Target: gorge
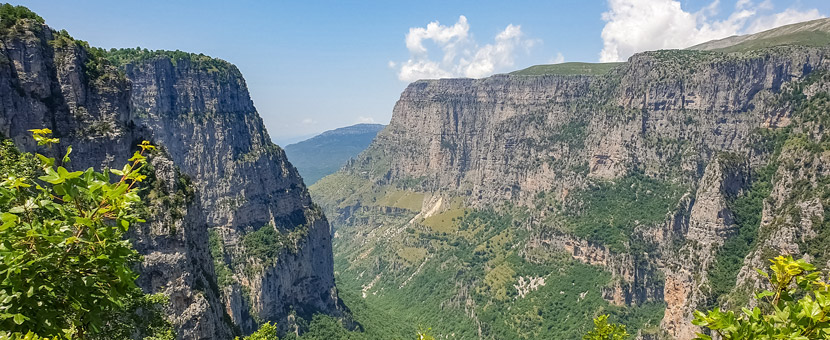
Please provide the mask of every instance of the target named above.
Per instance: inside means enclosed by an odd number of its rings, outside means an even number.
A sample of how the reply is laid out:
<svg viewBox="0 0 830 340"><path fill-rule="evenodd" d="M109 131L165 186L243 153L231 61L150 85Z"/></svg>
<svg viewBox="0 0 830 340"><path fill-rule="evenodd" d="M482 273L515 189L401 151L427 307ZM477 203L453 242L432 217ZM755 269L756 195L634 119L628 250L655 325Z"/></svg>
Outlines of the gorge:
<svg viewBox="0 0 830 340"><path fill-rule="evenodd" d="M287 161L282 149L272 143L248 94L244 79L236 67L225 61L191 53L133 49L104 51L47 26L37 15L5 24L0 34L2 57L0 70L0 134L13 140L22 151L37 150L28 129L50 128L61 141L59 151L70 144L75 150L72 167L104 169L129 156L142 139L160 146L161 151L151 159L155 181L151 198L152 219L130 232L135 247L143 256L138 283L147 292L162 292L170 297L169 317L180 339L231 339L236 334L253 332L265 320L276 321L284 331L297 327L296 320L320 313L344 317L346 310L338 298L334 283L329 225L321 211L312 201L295 168Z"/></svg>
<svg viewBox="0 0 830 340"><path fill-rule="evenodd" d="M828 48L811 37L829 35L830 21L823 19L693 48L638 53L622 64L553 64L481 79L420 80L410 84L396 104L392 120L367 149L341 171L316 183L310 190L333 223L336 274L341 291L353 294L347 301L362 300L391 314L386 316L430 325L442 337L469 339L579 338L596 314L612 314L641 339L692 339L700 329L692 324L693 311L718 306L736 309L747 305L760 281L753 268L764 268L766 260L780 253L806 257L822 268L828 268L827 238L826 133Z"/></svg>
<svg viewBox="0 0 830 340"><path fill-rule="evenodd" d="M539 66L478 79L456 78L417 80L402 91L388 126L356 126L352 132L334 131L295 148L315 178L305 181L281 147L273 144L238 68L227 61L195 53L134 48L103 50L46 25L44 20L28 10L4 8L0 20L0 136L21 150L59 158L66 147L73 146L71 170L114 168L147 141L156 146L140 193L147 221L130 227L128 240L143 257L135 266L140 289L170 297L163 310L178 339L235 339L276 323L280 339L407 339L426 328L439 339L580 339L598 315L608 315L638 340L691 339L704 330L691 322L696 310L754 307L754 293L765 284L755 270L780 253L805 259L825 271L830 265L830 135L825 131L830 119L830 19L821 19L697 45L687 49L640 52L621 63L567 63ZM49 128L61 142L49 149L32 139L31 129ZM331 175L342 161L375 137L369 146Z"/></svg>

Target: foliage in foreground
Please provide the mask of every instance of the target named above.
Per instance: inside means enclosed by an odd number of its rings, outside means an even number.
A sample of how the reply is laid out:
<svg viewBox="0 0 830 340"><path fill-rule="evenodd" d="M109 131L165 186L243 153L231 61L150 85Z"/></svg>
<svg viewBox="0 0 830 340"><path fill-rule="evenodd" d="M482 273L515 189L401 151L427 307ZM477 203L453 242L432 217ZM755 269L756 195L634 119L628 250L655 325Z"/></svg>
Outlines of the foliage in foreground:
<svg viewBox="0 0 830 340"><path fill-rule="evenodd" d="M257 331L252 334L248 336L243 338L242 340L278 340L276 324L268 322L261 326ZM240 338L236 336L235 340L240 340Z"/></svg>
<svg viewBox="0 0 830 340"><path fill-rule="evenodd" d="M136 207L140 202L136 185L146 177L138 172L146 164L145 151L155 148L146 141L122 169L109 171L121 179L112 183L109 173L95 171L91 168L84 171L70 171L63 167L70 162L70 146L61 161L38 154L19 153L8 140L0 145L0 256L0 329L7 333L1 335L12 339L69 338L104 338L116 334L135 334L134 313L148 313L140 321L150 320L163 337L171 337L170 331L162 330L164 322L149 316L165 298L157 296L145 296L135 284L136 274L130 267L140 258L124 235L132 223L143 222L136 212ZM39 146L50 146L58 141L48 129L31 130Z"/></svg>
<svg viewBox="0 0 830 340"><path fill-rule="evenodd" d="M718 334L721 339L787 339L806 340L830 338L830 285L821 278L815 267L802 259L795 260L790 256L786 257L780 256L770 260L772 275L758 269L758 273L768 280L772 290L764 290L756 295L760 305L752 309L744 308L740 314L730 311L724 312L717 308L706 313L697 311L693 323ZM698 340L711 340L712 336L698 333Z"/></svg>
<svg viewBox="0 0 830 340"><path fill-rule="evenodd" d="M629 336L624 325L615 324L608 321L608 315L602 315L594 319L594 328L583 336L583 340L623 340L628 338Z"/></svg>

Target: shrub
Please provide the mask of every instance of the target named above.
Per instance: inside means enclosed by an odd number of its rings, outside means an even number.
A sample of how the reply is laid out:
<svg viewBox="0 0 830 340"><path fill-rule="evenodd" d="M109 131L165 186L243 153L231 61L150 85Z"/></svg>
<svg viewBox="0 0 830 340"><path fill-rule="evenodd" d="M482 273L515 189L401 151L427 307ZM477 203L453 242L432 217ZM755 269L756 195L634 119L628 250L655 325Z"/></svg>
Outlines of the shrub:
<svg viewBox="0 0 830 340"><path fill-rule="evenodd" d="M242 340L279 340L277 334L277 329L276 324L272 324L269 322L264 324L255 332L249 336L242 338ZM240 340L240 338L236 336L235 340Z"/></svg>
<svg viewBox="0 0 830 340"><path fill-rule="evenodd" d="M120 317L133 306L138 306L145 297L135 284L136 275L130 266L140 258L124 235L132 223L142 222L135 209L140 200L135 188L145 177L138 172L146 162L144 152L155 148L146 141L121 170L110 170L121 179L113 183L109 174L97 172L90 168L85 171L70 171L58 165L56 159L16 152L10 142L3 142L0 152L0 232L0 328L10 337L55 337L92 338L106 330L110 331L120 323L133 325ZM49 146L58 142L48 129L31 130L39 146ZM70 161L70 146L60 163L66 166Z"/></svg>
<svg viewBox="0 0 830 340"><path fill-rule="evenodd" d="M743 308L741 315L731 311L724 312L717 308L706 312L696 311L693 323L717 334L722 339L795 339L806 340L830 338L830 285L821 279L815 267L803 260L795 260L790 256L786 257L780 256L771 260L771 274L758 270L759 274L766 278L772 290L764 290L756 295L759 305L753 309ZM705 334L698 334L698 340L711 340L712 336Z"/></svg>
<svg viewBox="0 0 830 340"><path fill-rule="evenodd" d="M624 325L615 324L608 321L608 315L602 315L594 319L594 329L593 329L583 336L583 340L620 340L627 339L629 336Z"/></svg>

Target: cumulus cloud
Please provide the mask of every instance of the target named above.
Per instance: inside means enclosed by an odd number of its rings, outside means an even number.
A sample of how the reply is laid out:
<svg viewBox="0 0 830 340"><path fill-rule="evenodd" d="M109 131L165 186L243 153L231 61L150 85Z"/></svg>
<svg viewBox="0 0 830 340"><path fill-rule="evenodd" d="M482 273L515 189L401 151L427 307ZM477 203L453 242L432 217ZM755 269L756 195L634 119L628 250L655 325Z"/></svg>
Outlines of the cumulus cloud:
<svg viewBox="0 0 830 340"><path fill-rule="evenodd" d="M753 21L746 31L748 33L755 33L777 27L809 20L818 19L824 17L817 9L813 9L805 11L801 11L790 8L783 12L761 17Z"/></svg>
<svg viewBox="0 0 830 340"><path fill-rule="evenodd" d="M376 123L376 122L373 117L359 116L357 120L357 123Z"/></svg>
<svg viewBox="0 0 830 340"><path fill-rule="evenodd" d="M556 56L550 59L549 62L551 64L559 64L564 62L565 60L563 54L558 52Z"/></svg>
<svg viewBox="0 0 830 340"><path fill-rule="evenodd" d="M495 36L494 42L482 46L477 43L470 33L470 27L466 17L462 15L454 25L450 26L441 25L438 21L429 23L426 27L415 27L410 29L405 39L406 46L410 54L410 58L404 62L389 62L389 67L398 70L399 80L408 81L427 78L469 77L477 78L486 76L513 65L515 55L522 51L526 51L539 41L524 37L520 26L511 24ZM425 43L434 44L440 51L440 58L434 57Z"/></svg>
<svg viewBox="0 0 830 340"><path fill-rule="evenodd" d="M602 31L604 45L600 55L600 62L622 61L637 52L660 49L683 48L711 40L724 38L732 35L752 33L790 23L819 18L823 16L815 9L804 11L789 8L782 12L763 16L759 12L771 10L772 6L768 0L757 4L750 0L738 0L734 9L725 19L719 20L711 18L717 14L720 6L719 0L715 0L698 12L690 12L683 9L680 2L675 0L608 0L609 10L603 14L602 18L606 23Z"/></svg>

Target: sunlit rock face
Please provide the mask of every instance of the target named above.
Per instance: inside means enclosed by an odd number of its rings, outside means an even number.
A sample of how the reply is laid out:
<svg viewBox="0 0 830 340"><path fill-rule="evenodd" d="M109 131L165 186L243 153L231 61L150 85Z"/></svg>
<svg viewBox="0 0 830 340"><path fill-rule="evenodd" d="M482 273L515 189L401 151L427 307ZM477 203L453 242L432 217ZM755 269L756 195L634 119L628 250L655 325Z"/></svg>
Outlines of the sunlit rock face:
<svg viewBox="0 0 830 340"><path fill-rule="evenodd" d="M237 333L250 333L263 321L276 321L284 331L295 326L290 320L320 312L335 315L343 315L334 284L330 231L325 217L313 204L299 175L280 148L273 144L249 96L244 78L234 65L201 55L159 53L112 65L91 55L87 49L48 27L27 21L19 23L3 35L0 69L0 132L26 151L53 152L35 147L27 129L50 127L62 143L56 150L73 145L72 168L120 166L129 158L139 142L146 139L161 149L152 159L158 191L168 199L148 199L154 213L146 223L132 228L132 240L145 259L139 266L139 285L149 292L166 292L170 297L169 317L183 339L230 339ZM255 258L245 244L245 236L262 228L273 228L278 234L288 236L278 249L272 249L271 258ZM211 256L211 235L221 245L222 259ZM227 263L231 271L218 281L215 263Z"/></svg>

